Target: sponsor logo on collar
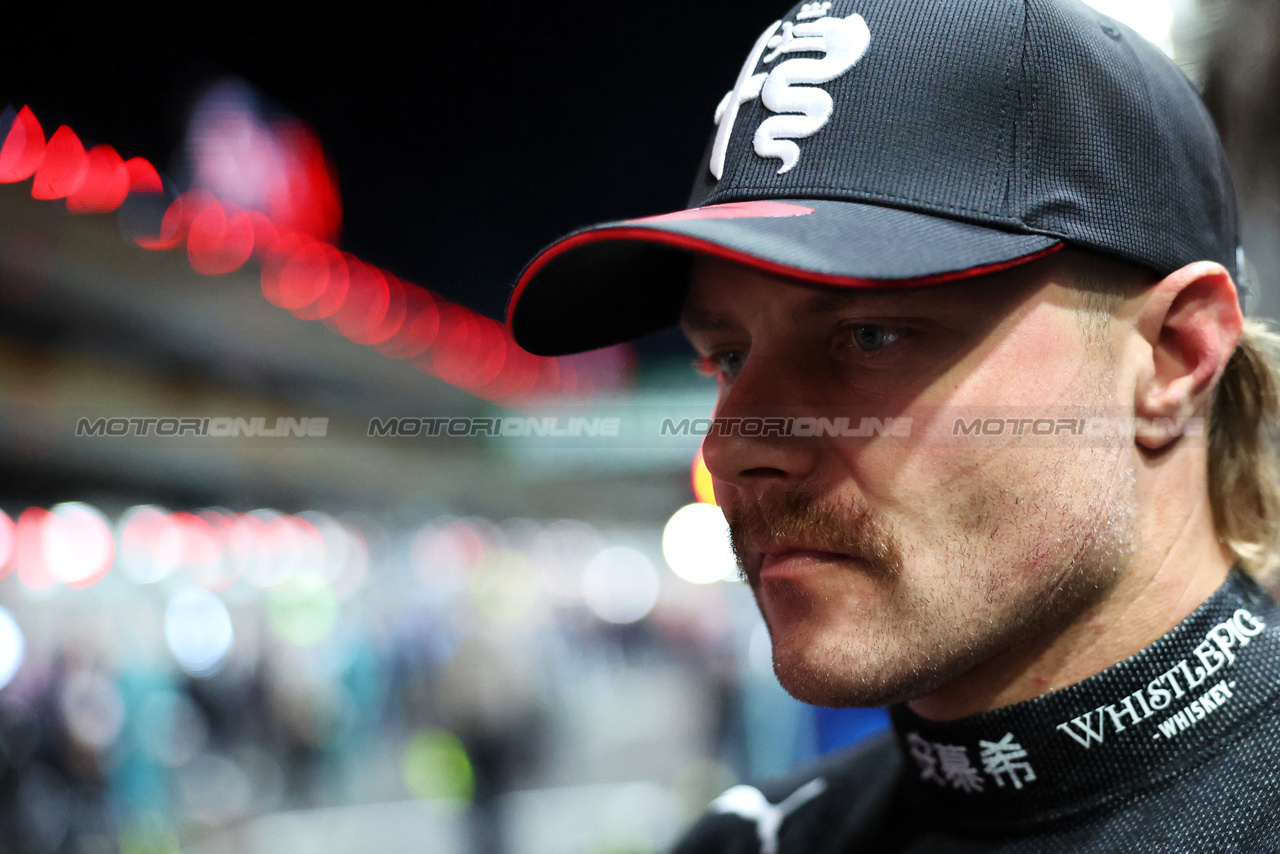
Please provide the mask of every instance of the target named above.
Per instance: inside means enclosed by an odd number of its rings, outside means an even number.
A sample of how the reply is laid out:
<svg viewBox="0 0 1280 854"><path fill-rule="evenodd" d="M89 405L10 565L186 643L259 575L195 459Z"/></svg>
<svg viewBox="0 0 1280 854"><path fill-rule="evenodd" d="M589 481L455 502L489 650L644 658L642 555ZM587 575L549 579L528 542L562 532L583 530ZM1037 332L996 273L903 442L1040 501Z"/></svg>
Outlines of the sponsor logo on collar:
<svg viewBox="0 0 1280 854"><path fill-rule="evenodd" d="M971 763L968 746L927 741L917 732L913 731L906 736L909 752L919 767L921 782L931 782L940 787L975 794L985 791L987 779L993 780L1000 789L1008 785L1018 790L1037 779L1026 750L1016 741L1014 733L1008 732L997 741L979 740L979 759L982 766L980 770Z"/></svg>
<svg viewBox="0 0 1280 854"><path fill-rule="evenodd" d="M1191 654L1141 688L1113 703L1107 704L1058 724L1056 729L1084 749L1103 744L1109 734L1119 734L1134 728L1141 728L1150 719L1164 713L1156 722L1152 740L1171 740L1234 699L1236 681L1223 678L1207 688L1202 687L1218 672L1234 665L1238 652L1266 628L1265 622L1242 607L1229 618L1211 628Z"/></svg>

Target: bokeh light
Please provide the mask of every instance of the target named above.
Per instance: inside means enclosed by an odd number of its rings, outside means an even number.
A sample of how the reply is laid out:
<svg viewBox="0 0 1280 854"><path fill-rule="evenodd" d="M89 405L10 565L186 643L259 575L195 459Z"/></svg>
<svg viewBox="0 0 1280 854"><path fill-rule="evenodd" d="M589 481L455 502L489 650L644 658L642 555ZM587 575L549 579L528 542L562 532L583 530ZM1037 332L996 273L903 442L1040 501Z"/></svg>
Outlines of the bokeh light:
<svg viewBox="0 0 1280 854"><path fill-rule="evenodd" d="M289 583L271 590L268 597L268 617L271 628L285 642L298 647L311 647L323 641L333 632L339 615L339 604L336 596L328 584L318 577L300 576Z"/></svg>
<svg viewBox="0 0 1280 854"><path fill-rule="evenodd" d="M76 191L83 181L88 171L88 161L86 151L78 136L68 126L59 126L46 145L44 156L35 173L31 191L33 198L44 200L61 199Z"/></svg>
<svg viewBox="0 0 1280 854"><path fill-rule="evenodd" d="M17 520L15 540L14 561L19 580L28 590L35 591L47 590L57 583L57 579L52 573L45 558L44 545L45 524L51 515L46 509L32 507L23 511Z"/></svg>
<svg viewBox="0 0 1280 854"><path fill-rule="evenodd" d="M662 541L664 558L678 577L695 584L704 584L737 577L737 564L730 544L729 527L720 508L708 504L696 503L681 508L669 520L664 528Z"/></svg>
<svg viewBox="0 0 1280 854"><path fill-rule="evenodd" d="M4 608L0 606L0 690L7 686L17 672L23 661L25 652L25 642L24 635L10 612Z"/></svg>
<svg viewBox="0 0 1280 854"><path fill-rule="evenodd" d="M0 149L0 182L6 183L23 181L33 175L43 159L46 144L42 128L30 109L25 106L9 121L0 120L0 126L4 126L7 131ZM10 119L10 108L6 108L2 117Z"/></svg>
<svg viewBox="0 0 1280 854"><path fill-rule="evenodd" d="M130 190L130 176L123 160L111 146L99 145L89 150L86 156L86 172L83 180L77 189L67 196L67 208L74 213L105 213L113 211L120 207Z"/></svg>
<svg viewBox="0 0 1280 854"><path fill-rule="evenodd" d="M711 474L705 462L703 452L700 447L694 459L691 478L694 495L698 502L711 505L717 505Z"/></svg>
<svg viewBox="0 0 1280 854"><path fill-rule="evenodd" d="M42 527L42 546L45 563L54 578L73 587L87 587L97 582L107 574L113 562L115 550L110 524L104 515L94 507L80 502L69 502L53 506Z"/></svg>
<svg viewBox="0 0 1280 854"><path fill-rule="evenodd" d="M15 544L16 527L12 519L4 512L0 510L0 578L5 577L11 570L11 560L14 552Z"/></svg>
<svg viewBox="0 0 1280 854"><path fill-rule="evenodd" d="M183 557L183 540L181 531L164 510L149 505L130 508L118 521L120 569L129 579L138 584L152 584L164 580L179 566Z"/></svg>
<svg viewBox="0 0 1280 854"><path fill-rule="evenodd" d="M200 587L186 587L176 592L170 599L165 613L164 626L165 638L171 652L183 670L193 676L202 677L213 675L219 670L234 643L234 630L228 609L217 595Z"/></svg>
<svg viewBox="0 0 1280 854"><path fill-rule="evenodd" d="M414 733L405 748L401 764L404 782L414 797L420 800L469 802L474 795L475 781L472 766L462 742L452 733L435 729L423 729Z"/></svg>
<svg viewBox="0 0 1280 854"><path fill-rule="evenodd" d="M583 572L582 592L586 605L595 615L608 622L616 624L634 623L648 615L657 603L659 592L659 577L650 560L636 549L625 546L615 546L602 551L589 562Z"/></svg>

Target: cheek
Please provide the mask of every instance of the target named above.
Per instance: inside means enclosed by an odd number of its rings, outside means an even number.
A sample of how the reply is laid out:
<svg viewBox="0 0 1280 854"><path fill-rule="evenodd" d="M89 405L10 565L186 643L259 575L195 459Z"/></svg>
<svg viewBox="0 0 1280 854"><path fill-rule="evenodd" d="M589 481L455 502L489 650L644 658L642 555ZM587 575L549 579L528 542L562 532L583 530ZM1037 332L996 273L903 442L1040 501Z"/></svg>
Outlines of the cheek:
<svg viewBox="0 0 1280 854"><path fill-rule="evenodd" d="M1043 540L1059 538L1062 527L1086 513L1097 485L1090 482L1113 467L1097 459L1097 454L1081 448L966 448L953 444L924 444L913 447L883 445L865 450L857 459L856 485L873 510L882 515L900 536L904 550L943 552L938 557L1017 551L1029 557Z"/></svg>
<svg viewBox="0 0 1280 854"><path fill-rule="evenodd" d="M1073 312L1053 306L1041 305L1023 318L1012 334L992 338L990 345L970 354L950 371L934 389L951 406L977 406L1042 407L1056 405L1080 405L1090 402L1080 398L1080 392L1097 384L1089 379L1096 367ZM1005 417L1019 417L1027 413L1011 412Z"/></svg>

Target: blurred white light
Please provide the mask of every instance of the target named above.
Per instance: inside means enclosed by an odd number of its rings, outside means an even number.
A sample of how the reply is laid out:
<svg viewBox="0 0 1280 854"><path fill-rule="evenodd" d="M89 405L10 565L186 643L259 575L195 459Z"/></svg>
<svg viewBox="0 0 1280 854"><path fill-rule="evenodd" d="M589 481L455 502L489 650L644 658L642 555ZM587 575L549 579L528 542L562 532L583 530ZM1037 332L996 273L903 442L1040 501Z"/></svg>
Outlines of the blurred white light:
<svg viewBox="0 0 1280 854"><path fill-rule="evenodd" d="M187 149L197 185L245 208L267 210L270 195L282 192L287 168L286 157L270 126L259 117L256 95L245 83L230 80L218 83L203 95L193 110L187 145Z"/></svg>
<svg viewBox="0 0 1280 854"><path fill-rule="evenodd" d="M345 532L342 551L336 553L329 558L330 562L341 562L340 574L333 580L333 589L340 598L346 598L359 589L367 576L369 564L369 549L366 537L357 526L349 522L340 522L341 529Z"/></svg>
<svg viewBox="0 0 1280 854"><path fill-rule="evenodd" d="M284 582L303 566L305 561L303 537L305 533L296 520L269 509L260 509L243 515L240 520L251 536L251 557L245 569L244 578L250 585L262 589L272 588Z"/></svg>
<svg viewBox="0 0 1280 854"><path fill-rule="evenodd" d="M129 509L118 522L120 567L127 577L139 584L149 584L158 582L169 576L180 563L183 556L182 532L165 511L154 506L140 506Z"/></svg>
<svg viewBox="0 0 1280 854"><path fill-rule="evenodd" d="M703 584L735 578L737 574L737 564L730 544L729 527L720 508L710 504L694 503L681 508L668 520L663 533L663 554L668 564L676 575L689 582Z"/></svg>
<svg viewBox="0 0 1280 854"><path fill-rule="evenodd" d="M551 523L535 536L530 550L532 561L540 576L540 583L546 592L561 600L576 601L581 594L581 572L588 561L604 547L601 535L590 524L577 520L560 520Z"/></svg>
<svg viewBox="0 0 1280 854"><path fill-rule="evenodd" d="M1084 0L1087 4L1103 14L1126 25L1171 56L1173 55L1172 31L1175 18L1173 0Z"/></svg>
<svg viewBox="0 0 1280 854"><path fill-rule="evenodd" d="M243 570L248 548L247 535L234 513L223 509L211 508L195 514L195 518L208 527L212 540L212 544L205 544L199 551L207 558L202 561L191 559L191 554L187 556L186 565L196 583L209 590L219 590L227 588L235 582Z"/></svg>
<svg viewBox="0 0 1280 854"><path fill-rule="evenodd" d="M0 606L0 689L6 686L12 679L24 659L25 643L23 634L9 611Z"/></svg>
<svg viewBox="0 0 1280 854"><path fill-rule="evenodd" d="M333 587L340 598L358 587L366 574L368 561L368 550L363 535L356 529L318 511L306 511L299 514L297 518L312 526L321 538L314 553L318 562L312 569Z"/></svg>
<svg viewBox="0 0 1280 854"><path fill-rule="evenodd" d="M453 591L465 585L468 573L482 561L491 544L481 528L468 519L455 519L444 521L438 520L423 526L414 537L411 546L410 559L413 569L424 584L445 591Z"/></svg>
<svg viewBox="0 0 1280 854"><path fill-rule="evenodd" d="M217 672L231 648L234 640L234 632L229 612L219 597L207 590L197 587L187 587L173 594L166 609L164 625L165 637L169 648L183 670L194 676L209 676Z"/></svg>
<svg viewBox="0 0 1280 854"><path fill-rule="evenodd" d="M582 593L588 608L600 618L610 623L625 624L633 623L648 615L657 602L659 590L659 576L647 557L633 548L620 546L604 549L586 565L582 578Z"/></svg>
<svg viewBox="0 0 1280 854"><path fill-rule="evenodd" d="M53 506L42 527L42 547L46 565L53 576L66 584L74 586L92 583L109 571L115 552L111 529L107 518L96 508L80 502L70 502Z"/></svg>
<svg viewBox="0 0 1280 854"><path fill-rule="evenodd" d="M125 720L125 706L120 693L112 682L101 675L88 670L78 670L68 678L62 690L60 703L63 719L70 733L78 743L97 752L103 751L114 743L122 730Z"/></svg>

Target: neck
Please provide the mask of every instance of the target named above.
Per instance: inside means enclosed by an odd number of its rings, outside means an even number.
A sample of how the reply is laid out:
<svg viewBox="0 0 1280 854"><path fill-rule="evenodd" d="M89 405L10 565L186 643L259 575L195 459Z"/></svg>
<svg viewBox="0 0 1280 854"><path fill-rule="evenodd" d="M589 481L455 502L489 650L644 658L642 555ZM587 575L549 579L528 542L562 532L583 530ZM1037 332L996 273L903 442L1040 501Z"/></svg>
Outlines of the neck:
<svg viewBox="0 0 1280 854"><path fill-rule="evenodd" d="M1181 622L1225 581L1235 557L1217 538L1206 493L1195 500L1177 505L1167 501L1152 503L1140 526L1139 545L1116 581L1100 598L1056 625L1033 624L1007 647L960 677L908 704L913 713L934 721L952 720L1007 706L1073 685L1139 652ZM1177 495L1167 477L1152 477L1148 495Z"/></svg>

